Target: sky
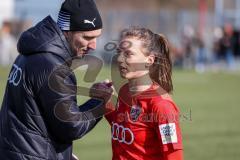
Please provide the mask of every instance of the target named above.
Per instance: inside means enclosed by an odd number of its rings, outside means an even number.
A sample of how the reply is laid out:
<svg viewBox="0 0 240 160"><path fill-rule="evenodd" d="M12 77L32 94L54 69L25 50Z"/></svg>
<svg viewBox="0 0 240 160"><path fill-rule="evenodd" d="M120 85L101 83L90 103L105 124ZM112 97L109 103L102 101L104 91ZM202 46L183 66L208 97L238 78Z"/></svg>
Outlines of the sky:
<svg viewBox="0 0 240 160"><path fill-rule="evenodd" d="M63 1L64 0L43 0L39 1L33 0L15 0L14 15L18 18L24 19L28 19L32 20L33 24L37 23L39 21L44 18L48 15L50 15L56 20L58 13L59 10Z"/></svg>

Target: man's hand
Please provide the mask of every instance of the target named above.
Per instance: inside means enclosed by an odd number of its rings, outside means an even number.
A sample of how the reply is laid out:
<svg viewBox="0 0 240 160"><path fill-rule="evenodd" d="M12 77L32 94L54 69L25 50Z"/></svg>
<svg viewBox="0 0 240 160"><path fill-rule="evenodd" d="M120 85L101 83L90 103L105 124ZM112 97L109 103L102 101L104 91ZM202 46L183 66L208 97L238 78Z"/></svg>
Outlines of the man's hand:
<svg viewBox="0 0 240 160"><path fill-rule="evenodd" d="M113 94L113 90L112 83L108 81L104 81L104 82L97 83L93 84L93 85L90 89L90 97L94 98L98 98L104 100L105 105L106 104L110 101L111 97Z"/></svg>

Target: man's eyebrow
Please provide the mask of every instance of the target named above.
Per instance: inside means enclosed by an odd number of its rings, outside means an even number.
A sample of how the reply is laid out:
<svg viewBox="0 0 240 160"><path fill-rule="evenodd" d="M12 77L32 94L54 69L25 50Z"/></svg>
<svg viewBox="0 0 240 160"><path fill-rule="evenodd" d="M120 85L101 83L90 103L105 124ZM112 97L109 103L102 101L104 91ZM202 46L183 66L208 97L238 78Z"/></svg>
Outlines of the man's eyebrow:
<svg viewBox="0 0 240 160"><path fill-rule="evenodd" d="M101 34L95 36L91 35L88 35L84 34L83 36L87 38L95 38L100 36Z"/></svg>
<svg viewBox="0 0 240 160"><path fill-rule="evenodd" d="M96 36L83 36L86 38L96 38Z"/></svg>

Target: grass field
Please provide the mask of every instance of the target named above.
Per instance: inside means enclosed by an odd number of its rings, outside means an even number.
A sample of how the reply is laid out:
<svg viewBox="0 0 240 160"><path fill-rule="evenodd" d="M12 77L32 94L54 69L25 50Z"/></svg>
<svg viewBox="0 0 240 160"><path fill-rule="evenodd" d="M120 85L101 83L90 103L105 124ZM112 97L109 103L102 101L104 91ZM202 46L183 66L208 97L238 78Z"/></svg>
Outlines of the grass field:
<svg viewBox="0 0 240 160"><path fill-rule="evenodd" d="M174 86L174 92L173 96L181 111L185 118L182 118L181 125L183 134L184 152L186 160L240 160L240 104L240 73L211 73L197 74L192 71L180 71L176 70L173 74ZM111 160L111 148L110 129L105 120L102 120L98 126L87 135L74 143L74 153L82 160ZM6 80L10 68L0 68L0 102L2 101ZM102 80L109 77L108 70L104 69L97 80ZM81 77L81 73L77 73L78 77Z"/></svg>

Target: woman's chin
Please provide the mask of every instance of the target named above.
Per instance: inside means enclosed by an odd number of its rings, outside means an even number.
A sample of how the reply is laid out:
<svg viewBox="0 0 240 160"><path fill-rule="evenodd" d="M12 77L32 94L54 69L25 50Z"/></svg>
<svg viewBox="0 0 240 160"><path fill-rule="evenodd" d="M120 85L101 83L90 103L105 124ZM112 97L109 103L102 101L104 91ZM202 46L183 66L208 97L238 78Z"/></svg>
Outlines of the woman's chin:
<svg viewBox="0 0 240 160"><path fill-rule="evenodd" d="M121 73L120 74L121 78L127 79L125 78L127 78L126 75L127 74Z"/></svg>
<svg viewBox="0 0 240 160"><path fill-rule="evenodd" d="M121 78L125 79L129 79L129 77L128 73L124 72L120 72L120 74Z"/></svg>

